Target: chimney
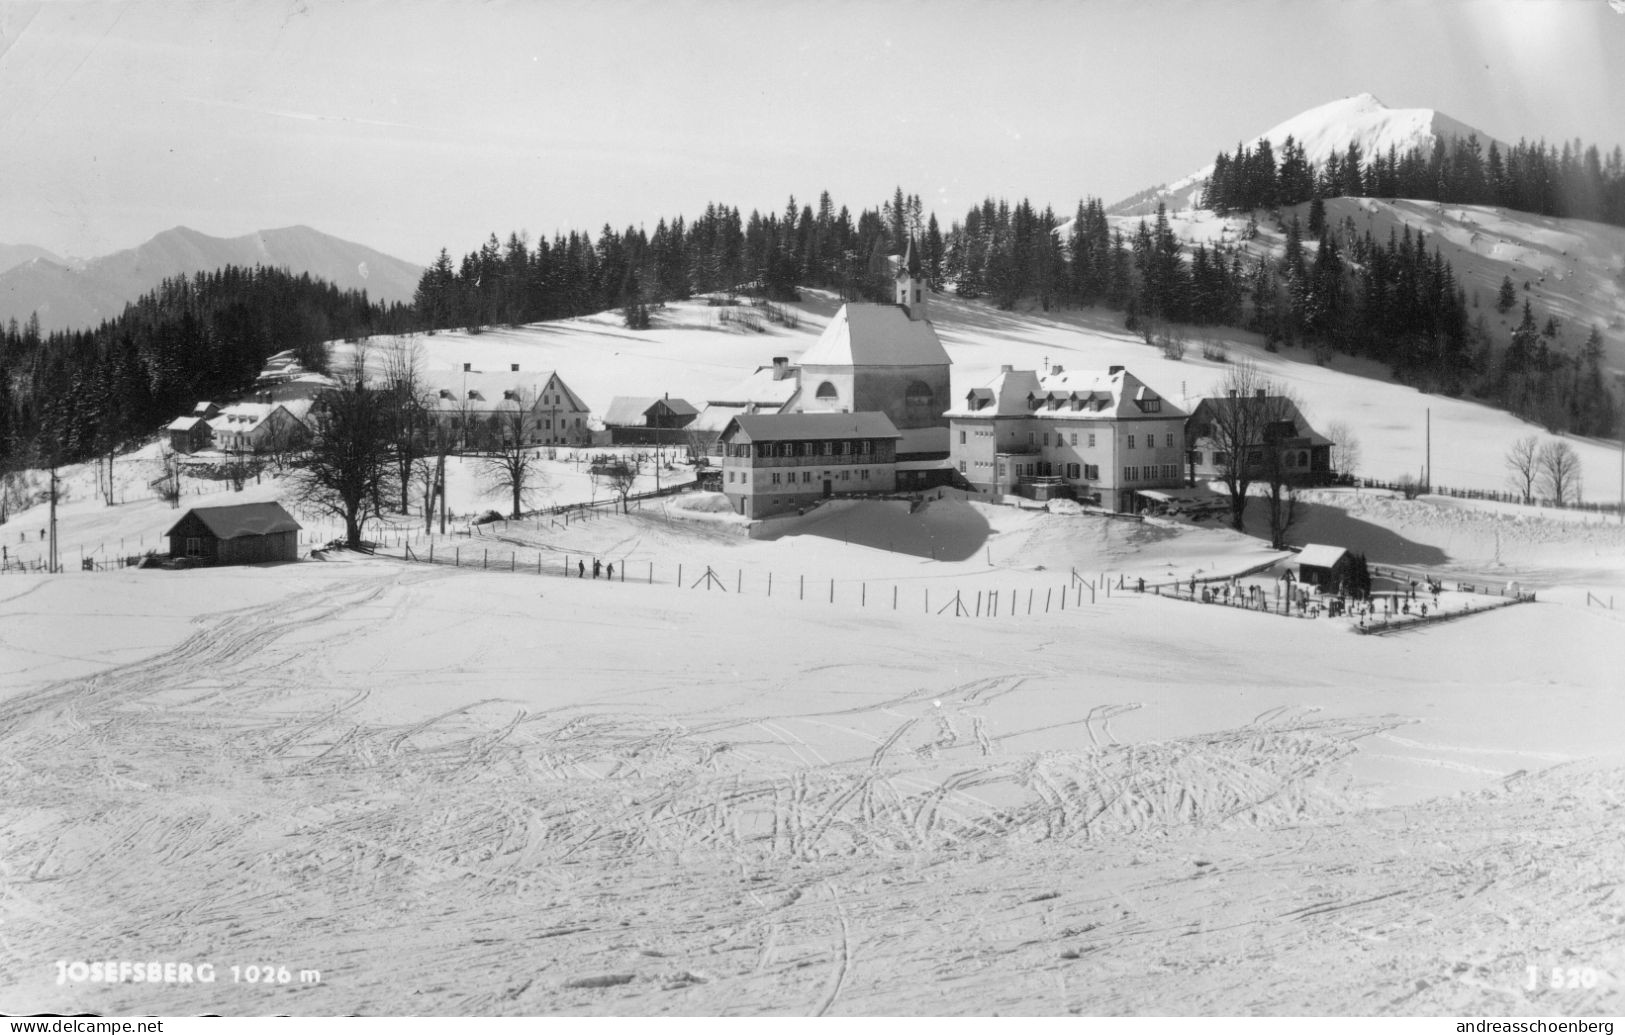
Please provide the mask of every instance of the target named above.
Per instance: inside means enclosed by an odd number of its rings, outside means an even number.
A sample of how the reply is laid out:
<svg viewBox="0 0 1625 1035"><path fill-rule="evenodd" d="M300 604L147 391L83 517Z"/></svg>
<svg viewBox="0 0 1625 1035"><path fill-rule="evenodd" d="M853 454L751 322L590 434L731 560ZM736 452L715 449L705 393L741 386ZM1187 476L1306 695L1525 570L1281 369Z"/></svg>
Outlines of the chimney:
<svg viewBox="0 0 1625 1035"><path fill-rule="evenodd" d="M1122 365L1113 365L1108 368L1108 375L1111 376L1123 372L1124 368Z"/></svg>
<svg viewBox="0 0 1625 1035"><path fill-rule="evenodd" d="M1236 399L1238 394L1236 389L1230 389L1228 392L1228 397L1232 399Z"/></svg>
<svg viewBox="0 0 1625 1035"><path fill-rule="evenodd" d="M1013 372L1013 366L1009 364L1005 364L1000 366L1000 374L1009 374Z"/></svg>
<svg viewBox="0 0 1625 1035"><path fill-rule="evenodd" d="M463 372L467 373L471 371L471 363L465 362L463 365Z"/></svg>
<svg viewBox="0 0 1625 1035"><path fill-rule="evenodd" d="M772 359L773 367L773 381L779 381L785 379L788 374L788 357L777 356Z"/></svg>
<svg viewBox="0 0 1625 1035"><path fill-rule="evenodd" d="M519 372L521 366L517 363L511 363L510 368L511 372Z"/></svg>
<svg viewBox="0 0 1625 1035"><path fill-rule="evenodd" d="M1058 377L1063 371L1063 365L1059 364L1052 365L1051 374Z"/></svg>

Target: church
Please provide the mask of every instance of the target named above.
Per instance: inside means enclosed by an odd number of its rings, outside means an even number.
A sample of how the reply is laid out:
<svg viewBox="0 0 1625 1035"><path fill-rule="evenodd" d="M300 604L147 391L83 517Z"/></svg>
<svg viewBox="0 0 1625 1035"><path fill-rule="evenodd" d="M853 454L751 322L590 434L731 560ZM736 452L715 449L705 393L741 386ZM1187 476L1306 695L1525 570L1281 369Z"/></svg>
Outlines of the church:
<svg viewBox="0 0 1625 1035"><path fill-rule="evenodd" d="M941 484L947 478L949 449L947 411L951 406L949 369L951 362L930 320L925 284L912 244L896 270L894 304L848 302L837 312L816 343L799 358L799 386L781 413L884 413L901 436L896 446L899 489Z"/></svg>

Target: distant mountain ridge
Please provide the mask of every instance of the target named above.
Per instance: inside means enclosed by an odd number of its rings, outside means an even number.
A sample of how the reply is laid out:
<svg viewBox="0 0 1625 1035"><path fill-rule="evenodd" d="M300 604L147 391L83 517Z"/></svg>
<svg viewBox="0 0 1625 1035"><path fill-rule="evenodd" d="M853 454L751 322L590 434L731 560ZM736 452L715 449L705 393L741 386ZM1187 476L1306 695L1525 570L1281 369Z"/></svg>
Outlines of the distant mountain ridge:
<svg viewBox="0 0 1625 1035"><path fill-rule="evenodd" d="M60 265L67 265L64 260L45 249L37 246L25 244L0 244L0 272L4 272L24 263L39 259Z"/></svg>
<svg viewBox="0 0 1625 1035"><path fill-rule="evenodd" d="M1416 146L1430 151L1436 140L1449 141L1474 135L1486 151L1494 138L1480 130L1431 108L1392 109L1368 92L1315 107L1286 120L1262 134L1241 142L1252 150L1267 138L1278 157L1288 135L1302 148L1308 161L1321 166L1331 154L1345 154L1350 143L1357 143L1366 158L1386 153L1391 146L1399 155ZM1211 162L1200 169L1163 186L1147 188L1108 207L1107 212L1113 215L1136 215L1152 213L1160 202L1173 211L1198 207L1203 186L1215 169ZM1216 147L1230 153L1233 143ZM1498 141L1504 152L1508 145Z"/></svg>
<svg viewBox="0 0 1625 1035"><path fill-rule="evenodd" d="M411 302L424 268L359 244L336 238L303 225L262 231L234 238L216 238L182 226L161 232L142 245L72 266L33 246L3 246L39 252L0 272L0 321L15 319L21 324L37 311L42 331L89 328L122 312L125 305L172 277L216 270L225 266L283 268L295 273L307 273L347 290L365 290L372 301Z"/></svg>

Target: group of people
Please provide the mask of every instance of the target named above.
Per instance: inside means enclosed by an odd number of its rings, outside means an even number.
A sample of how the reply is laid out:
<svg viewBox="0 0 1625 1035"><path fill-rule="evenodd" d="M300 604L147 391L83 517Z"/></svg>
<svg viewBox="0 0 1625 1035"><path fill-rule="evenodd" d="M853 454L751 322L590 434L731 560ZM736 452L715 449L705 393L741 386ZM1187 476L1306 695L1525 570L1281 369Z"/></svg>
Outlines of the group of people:
<svg viewBox="0 0 1625 1035"><path fill-rule="evenodd" d="M614 579L614 567L612 562L605 564L595 557L592 564L592 578L598 579L602 573L609 579ZM586 568L584 560L578 560L578 577L586 578Z"/></svg>

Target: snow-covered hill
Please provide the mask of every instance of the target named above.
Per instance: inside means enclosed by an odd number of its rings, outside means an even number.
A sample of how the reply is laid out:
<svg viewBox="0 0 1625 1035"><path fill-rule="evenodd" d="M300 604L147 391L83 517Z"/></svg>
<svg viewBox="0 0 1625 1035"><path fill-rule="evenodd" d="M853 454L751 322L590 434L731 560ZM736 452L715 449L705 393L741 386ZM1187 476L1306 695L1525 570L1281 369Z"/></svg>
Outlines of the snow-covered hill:
<svg viewBox="0 0 1625 1035"><path fill-rule="evenodd" d="M1364 93L1315 107L1290 118L1243 144L1253 150L1266 138L1277 155L1289 135L1304 150L1307 161L1322 165L1332 154L1344 155L1352 142L1358 145L1362 154L1368 157L1386 153L1391 146L1399 155L1416 146L1429 151L1437 140L1451 140L1475 135L1486 150L1493 137L1434 109L1390 109L1370 93ZM1194 208L1200 203L1201 189L1215 168L1211 163L1164 186L1143 191L1110 207L1109 214L1134 215L1154 212L1160 202L1172 210ZM1230 153L1236 145L1220 143L1218 148Z"/></svg>

